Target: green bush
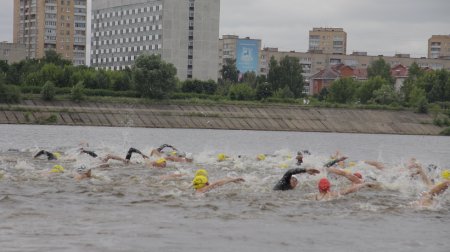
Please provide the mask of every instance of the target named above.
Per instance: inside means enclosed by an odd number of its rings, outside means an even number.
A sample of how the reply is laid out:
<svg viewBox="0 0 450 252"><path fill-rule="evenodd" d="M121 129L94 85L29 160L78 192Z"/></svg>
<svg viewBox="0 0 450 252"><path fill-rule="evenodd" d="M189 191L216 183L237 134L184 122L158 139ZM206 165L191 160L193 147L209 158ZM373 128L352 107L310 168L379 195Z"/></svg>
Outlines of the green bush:
<svg viewBox="0 0 450 252"><path fill-rule="evenodd" d="M56 94L56 90L55 86L52 81L47 81L42 88L41 93L41 98L44 100L50 101L54 99L54 97Z"/></svg>
<svg viewBox="0 0 450 252"><path fill-rule="evenodd" d="M0 103L16 103L20 102L21 98L21 94L20 90L17 86L11 85L0 85Z"/></svg>
<svg viewBox="0 0 450 252"><path fill-rule="evenodd" d="M71 99L74 101L79 102L83 100L84 100L84 86L82 81L80 81L72 88L71 93Z"/></svg>
<svg viewBox="0 0 450 252"><path fill-rule="evenodd" d="M229 92L229 96L231 100L253 100L255 97L255 92L248 84L242 83L240 84L236 84L231 86Z"/></svg>

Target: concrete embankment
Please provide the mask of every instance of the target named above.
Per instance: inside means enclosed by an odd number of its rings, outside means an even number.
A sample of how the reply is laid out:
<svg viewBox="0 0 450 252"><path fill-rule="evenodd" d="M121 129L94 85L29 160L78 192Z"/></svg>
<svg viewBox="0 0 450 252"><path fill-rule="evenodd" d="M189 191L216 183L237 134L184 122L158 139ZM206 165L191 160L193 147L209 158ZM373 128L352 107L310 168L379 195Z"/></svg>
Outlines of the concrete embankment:
<svg viewBox="0 0 450 252"><path fill-rule="evenodd" d="M300 131L305 132L373 133L388 134L438 135L443 129L432 124L432 116L405 111L369 110L318 108L283 105L258 106L250 105L153 105L135 104L131 105L123 104L84 102L80 104L68 101L45 102L38 100L25 100L21 104L13 105L0 104L0 124L47 124L62 125L132 127L167 128L231 129L236 130Z"/></svg>

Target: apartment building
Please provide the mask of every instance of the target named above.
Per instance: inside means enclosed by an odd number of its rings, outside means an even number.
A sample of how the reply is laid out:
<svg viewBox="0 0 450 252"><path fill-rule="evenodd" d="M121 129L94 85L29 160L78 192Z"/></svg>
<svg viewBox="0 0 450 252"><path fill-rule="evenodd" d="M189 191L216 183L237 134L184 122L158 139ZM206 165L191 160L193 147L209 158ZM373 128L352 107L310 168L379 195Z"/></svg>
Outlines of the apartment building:
<svg viewBox="0 0 450 252"><path fill-rule="evenodd" d="M450 35L432 35L432 36L428 41L428 58L435 59L445 59L450 60Z"/></svg>
<svg viewBox="0 0 450 252"><path fill-rule="evenodd" d="M337 54L344 55L346 54L347 40L347 35L343 28L313 28L313 30L309 32L309 52L313 53L332 54Z"/></svg>
<svg viewBox="0 0 450 252"><path fill-rule="evenodd" d="M0 61L3 61L9 64L11 64L19 62L27 58L27 54L25 45L21 44L17 44L5 42L0 42Z"/></svg>
<svg viewBox="0 0 450 252"><path fill-rule="evenodd" d="M207 80L211 79L217 80L217 67L214 63L218 57L218 48L220 5L220 0L188 0L182 1L174 0L93 0L91 31L92 38L91 43L91 66L103 69L118 70L133 66L136 59L142 54L158 54L165 61L173 64L177 69L177 76L180 80L191 79Z"/></svg>
<svg viewBox="0 0 450 252"><path fill-rule="evenodd" d="M45 50L51 49L62 55L62 57L72 61L74 65L84 65L86 56L86 32L87 10L87 0L14 0L14 35L13 39L15 44L24 44L25 46L28 58L42 58L45 54Z"/></svg>
<svg viewBox="0 0 450 252"><path fill-rule="evenodd" d="M255 72L258 76L260 73L260 65L261 39L250 39L249 37L243 38L239 38L239 36L233 35L223 35L221 40L219 38L219 59L218 72L219 76L220 76L223 65L226 64L227 59L232 59L236 61L236 66L238 70L241 74L248 72Z"/></svg>

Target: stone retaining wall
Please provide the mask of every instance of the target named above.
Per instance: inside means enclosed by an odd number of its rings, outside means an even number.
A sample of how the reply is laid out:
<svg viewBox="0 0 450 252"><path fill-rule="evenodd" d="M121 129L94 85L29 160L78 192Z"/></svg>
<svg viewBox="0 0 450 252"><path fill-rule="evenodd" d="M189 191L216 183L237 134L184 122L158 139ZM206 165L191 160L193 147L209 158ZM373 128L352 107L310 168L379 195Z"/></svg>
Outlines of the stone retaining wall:
<svg viewBox="0 0 450 252"><path fill-rule="evenodd" d="M51 124L64 125L132 127L167 128L231 129L236 130L302 131L307 132L373 133L388 134L436 135L443 129L432 124L432 119L429 115L419 114L407 111L365 110L318 108L283 105L270 106L230 105L143 105L139 104L133 105L84 102L80 104L67 101L45 102L38 100L27 100L18 105L0 105L0 124Z"/></svg>

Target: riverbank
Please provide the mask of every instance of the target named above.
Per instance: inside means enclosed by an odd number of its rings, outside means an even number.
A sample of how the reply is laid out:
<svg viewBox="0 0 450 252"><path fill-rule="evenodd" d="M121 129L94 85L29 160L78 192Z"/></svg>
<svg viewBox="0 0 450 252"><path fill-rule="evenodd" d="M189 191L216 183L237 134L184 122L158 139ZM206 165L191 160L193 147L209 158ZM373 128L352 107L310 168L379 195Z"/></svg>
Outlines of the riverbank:
<svg viewBox="0 0 450 252"><path fill-rule="evenodd" d="M155 104L126 104L91 102L76 103L69 101L61 101L45 102L41 100L25 100L19 104L11 105L0 104L0 124L42 124L90 126L133 127L162 128L189 128L212 129L247 130L319 132L360 133L387 134L437 135L444 129L433 124L433 118L426 114L419 114L409 111L369 110L329 108L320 108L289 105L221 105Z"/></svg>

